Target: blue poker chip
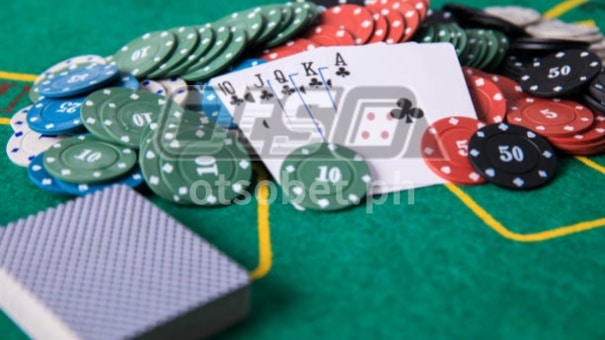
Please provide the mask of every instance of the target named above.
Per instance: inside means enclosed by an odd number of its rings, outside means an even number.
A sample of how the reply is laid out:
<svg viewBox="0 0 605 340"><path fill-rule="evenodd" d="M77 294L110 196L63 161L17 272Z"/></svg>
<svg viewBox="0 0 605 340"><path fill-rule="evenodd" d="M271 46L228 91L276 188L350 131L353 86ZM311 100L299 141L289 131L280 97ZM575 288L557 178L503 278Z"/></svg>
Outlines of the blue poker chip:
<svg viewBox="0 0 605 340"><path fill-rule="evenodd" d="M81 106L86 97L77 97L79 98L57 99L47 98L40 100L33 105L27 113L27 122L30 129L41 134L67 134L82 129L83 125L81 121Z"/></svg>
<svg viewBox="0 0 605 340"><path fill-rule="evenodd" d="M229 72L233 72L242 70L246 69L260 65L267 63L267 61L263 59L253 58L249 58L251 59L246 59L233 66L229 69Z"/></svg>
<svg viewBox="0 0 605 340"><path fill-rule="evenodd" d="M139 82L137 78L130 74L126 74L122 73L116 81L116 82L112 84L112 87L116 87L127 88L135 90L139 90L140 84L139 86Z"/></svg>
<svg viewBox="0 0 605 340"><path fill-rule="evenodd" d="M38 90L40 95L50 98L61 98L75 96L82 94L86 94L95 90L113 81L120 75L117 66L110 64L105 65L97 64L90 64L78 67L55 74L51 74L42 82L38 86Z"/></svg>
<svg viewBox="0 0 605 340"><path fill-rule="evenodd" d="M237 129L238 125L233 121L233 118L226 107L218 96L215 90L210 86L210 85L206 84L202 86L202 91L198 92L201 97L201 107L204 113L213 121L214 121L221 126L228 129Z"/></svg>
<svg viewBox="0 0 605 340"><path fill-rule="evenodd" d="M76 184L70 183L63 181L57 179L55 180L59 188L65 192L73 195L82 196L104 189L110 186L118 184L121 185L125 185L131 188L136 188L144 182L144 178L140 169L137 165L136 167L123 177L111 182L98 184Z"/></svg>
<svg viewBox="0 0 605 340"><path fill-rule="evenodd" d="M66 194L68 193L59 186L56 179L51 175L47 172L43 165L43 161L44 153L41 153L32 159L28 167L27 173L30 180L33 184L45 191L57 194Z"/></svg>

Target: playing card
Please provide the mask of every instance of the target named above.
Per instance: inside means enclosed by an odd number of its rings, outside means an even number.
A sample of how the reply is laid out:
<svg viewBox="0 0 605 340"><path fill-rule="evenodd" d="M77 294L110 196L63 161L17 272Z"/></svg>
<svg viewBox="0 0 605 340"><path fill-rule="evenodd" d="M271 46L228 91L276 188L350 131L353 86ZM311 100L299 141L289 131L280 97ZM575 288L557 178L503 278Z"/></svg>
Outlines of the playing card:
<svg viewBox="0 0 605 340"><path fill-rule="evenodd" d="M454 115L477 117L455 52L450 44L421 44L411 43L394 45L378 44L362 46L326 47L260 66L255 69L212 79L211 84L230 84L236 93L250 92L253 79L258 87L265 86L273 80L281 79L280 85L292 90L291 95L284 95L262 109L254 105L240 106L230 112L239 120L240 127L272 174L279 181L279 168L288 152L303 145L322 141L340 144L353 149L365 158L369 165L374 179L372 193L383 193L443 183L425 164L420 153L420 139L427 127L436 120Z"/></svg>

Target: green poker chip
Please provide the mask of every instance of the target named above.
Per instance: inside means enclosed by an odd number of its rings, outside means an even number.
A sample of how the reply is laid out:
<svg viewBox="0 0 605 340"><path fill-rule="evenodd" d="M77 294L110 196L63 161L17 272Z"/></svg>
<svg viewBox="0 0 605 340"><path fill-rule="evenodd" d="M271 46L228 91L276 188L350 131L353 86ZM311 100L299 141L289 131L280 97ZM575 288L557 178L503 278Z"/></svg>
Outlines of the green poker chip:
<svg viewBox="0 0 605 340"><path fill-rule="evenodd" d="M199 42L199 36L196 27L180 27L169 30L176 38L176 47L170 57L165 61L155 70L148 75L147 78L161 78L169 71L188 57L196 48Z"/></svg>
<svg viewBox="0 0 605 340"><path fill-rule="evenodd" d="M304 146L297 149L287 156L280 169L280 183L286 195L291 202L311 210L330 211L341 210L360 203L366 196L372 181L368 166L362 157L346 147L329 143L319 143Z"/></svg>
<svg viewBox="0 0 605 340"><path fill-rule="evenodd" d="M481 35L482 33L487 47L487 51L481 63L477 67L482 70L492 63L497 56L499 52L500 42L497 36L493 32L492 30L482 30Z"/></svg>
<svg viewBox="0 0 605 340"><path fill-rule="evenodd" d="M161 197L176 203L186 205L212 206L229 204L244 192L250 183L252 172L250 159L244 147L236 140L223 134L223 139L209 132L221 128L211 122L203 126L182 125L178 132L158 129L142 144L140 162L144 177L150 188Z"/></svg>
<svg viewBox="0 0 605 340"><path fill-rule="evenodd" d="M174 111L166 114L167 118L162 120L154 136L156 143L156 149L161 152L164 158L180 157L187 156L186 152L192 152L194 156L196 152L211 153L216 151L222 147L227 136L227 132L219 125L212 121L202 113L186 110L182 112Z"/></svg>
<svg viewBox="0 0 605 340"><path fill-rule="evenodd" d="M215 40L215 32L212 26L196 26L197 33L199 37L199 41L196 47L186 58L166 72L162 77L168 78L172 77L179 76L187 70L190 66L194 64L208 52L213 47Z"/></svg>
<svg viewBox="0 0 605 340"><path fill-rule="evenodd" d="M163 180L161 176L160 156L160 152L153 148L154 143L153 134L149 134L144 141L141 142L139 153L139 165L145 181L147 185L155 194L168 201L179 202L179 198L174 196L171 190Z"/></svg>
<svg viewBox="0 0 605 340"><path fill-rule="evenodd" d="M155 124L161 112L165 110L176 110L179 106L171 100L159 95L147 92L127 89L113 89L110 97L104 109L100 111L100 118L115 143L133 148L137 148L140 144L141 134L145 126Z"/></svg>
<svg viewBox="0 0 605 340"><path fill-rule="evenodd" d="M240 12L236 12L213 23L216 25L229 26L236 29L245 31L248 42L251 45L255 43L257 38L263 33L265 26L265 18L258 12L253 9Z"/></svg>
<svg viewBox="0 0 605 340"><path fill-rule="evenodd" d="M469 49L469 61L467 65L469 66L478 68L483 61L488 51L487 43L484 37L484 31L480 29L467 29L466 31L468 36L470 40L469 42L471 45Z"/></svg>
<svg viewBox="0 0 605 340"><path fill-rule="evenodd" d="M96 137L104 141L113 142L113 137L109 134L109 130L106 127L100 115L101 111L104 110L108 102L109 97L113 91L118 88L107 88L98 90L88 95L85 99L81 107L81 119L83 124L90 133Z"/></svg>
<svg viewBox="0 0 605 340"><path fill-rule="evenodd" d="M221 72L234 63L245 51L248 45L246 31L232 27L231 29L232 37L229 43L225 46L224 50L208 63L195 70L183 75L182 78L187 81L200 81L205 80Z"/></svg>
<svg viewBox="0 0 605 340"><path fill-rule="evenodd" d="M510 47L510 43L507 36L503 33L499 31L493 30L492 32L498 40L498 50L496 55L494 58L485 69L485 70L489 72L493 72L498 69L506 57L508 53Z"/></svg>
<svg viewBox="0 0 605 340"><path fill-rule="evenodd" d="M268 48L276 47L290 40L301 33L305 29L314 21L314 18L311 19L310 12L304 4L305 3L291 2L282 7L285 13L292 13L292 17L289 22L283 19L280 24L279 33L264 44ZM288 19L286 14L286 19Z"/></svg>
<svg viewBox="0 0 605 340"><path fill-rule="evenodd" d="M130 42L114 54L113 59L121 72L129 73L138 78L144 77L156 69L166 60L171 56L176 46L176 38L174 34L168 31L157 31L148 33Z"/></svg>
<svg viewBox="0 0 605 340"><path fill-rule="evenodd" d="M468 37L465 30L461 28L458 24L450 24L450 30L451 28L453 34L456 39L454 45L457 55L460 56L464 54L468 47Z"/></svg>
<svg viewBox="0 0 605 340"><path fill-rule="evenodd" d="M316 20L320 13L318 6L314 3L310 1L297 1L295 2L301 3L304 8L308 11L308 19L310 23L315 23Z"/></svg>
<svg viewBox="0 0 605 340"><path fill-rule="evenodd" d="M163 178L167 182L173 193L183 200L195 205L227 205L236 198L244 193L250 182L252 175L252 164L244 147L236 140L231 137L226 137L222 148L207 152L201 152L196 148L195 144L186 146L183 152L183 157L172 159L160 159Z"/></svg>
<svg viewBox="0 0 605 340"><path fill-rule="evenodd" d="M85 184L91 184L107 182L125 175L136 165L137 159L136 152L132 149L101 140L93 136L87 136L81 135L68 138L52 145L44 154L44 168L53 176L59 179L70 183Z"/></svg>
<svg viewBox="0 0 605 340"><path fill-rule="evenodd" d="M232 34L231 30L229 26L216 26L212 24L208 24L207 26L213 29L215 33L215 39L213 44L211 48L202 56L194 63L190 65L187 69L181 71L181 77L186 80L187 80L183 75L192 73L204 67L220 56L230 44L232 38Z"/></svg>
<svg viewBox="0 0 605 340"><path fill-rule="evenodd" d="M257 7L252 11L259 13L265 20L265 24L263 30L260 34L256 39L256 44L261 44L267 41L276 35L279 31L281 27L280 23L281 23L283 18L282 9L283 5L267 5L263 6Z"/></svg>
<svg viewBox="0 0 605 340"><path fill-rule="evenodd" d="M435 41L436 39L436 33L435 26L430 24L425 24L420 27L420 29L416 32L415 36L415 40L419 42L426 43L430 43Z"/></svg>
<svg viewBox="0 0 605 340"><path fill-rule="evenodd" d="M82 107L81 113L84 124L91 133L100 139L117 143L134 149L139 148L142 132L146 126L157 124L160 113L165 110L175 110L180 107L170 99L148 92L122 88L108 88L94 92L86 98Z"/></svg>

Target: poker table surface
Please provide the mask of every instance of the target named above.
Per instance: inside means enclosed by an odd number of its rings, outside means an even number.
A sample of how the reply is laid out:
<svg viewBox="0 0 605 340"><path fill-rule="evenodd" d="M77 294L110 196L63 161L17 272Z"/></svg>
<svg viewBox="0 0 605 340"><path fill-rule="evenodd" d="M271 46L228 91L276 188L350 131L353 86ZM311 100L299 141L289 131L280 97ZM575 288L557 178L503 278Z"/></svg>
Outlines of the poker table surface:
<svg viewBox="0 0 605 340"><path fill-rule="evenodd" d="M583 157L562 156L559 162L555 180L541 189L523 192L511 191L491 185L465 187L449 184L374 197L358 207L336 213L298 211L284 201L282 192L260 164L255 164L255 189L248 203L218 208L185 207L171 204L143 190L151 201L243 265L252 275L249 318L218 336L228 338L454 338L477 339L522 338L540 339L605 338L605 177L605 156ZM111 55L125 43L146 32L213 21L232 12L267 3L261 0L242 0L229 2L136 0L129 1L21 0L5 2L0 11L0 140L4 146L13 132L7 122L12 113L30 103L26 94L36 75L58 61L81 54ZM4 152L0 153L0 226L71 199L43 192L29 182L25 169L13 165ZM569 21L605 26L605 4L585 1L464 1L460 2L479 7L496 4L530 6L546 14ZM0 312L0 339L21 339L27 336L5 315ZM440 8L444 1L433 1L432 8Z"/></svg>

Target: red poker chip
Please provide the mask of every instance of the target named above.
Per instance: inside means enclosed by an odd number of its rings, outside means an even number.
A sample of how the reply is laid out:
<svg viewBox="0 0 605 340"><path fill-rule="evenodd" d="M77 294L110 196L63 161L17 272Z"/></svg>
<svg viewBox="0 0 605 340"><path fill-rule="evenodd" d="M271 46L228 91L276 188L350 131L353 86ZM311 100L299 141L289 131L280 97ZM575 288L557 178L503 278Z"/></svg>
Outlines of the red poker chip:
<svg viewBox="0 0 605 340"><path fill-rule="evenodd" d="M404 36L402 38L399 42L404 42L410 40L419 27L422 21L420 11L414 7L417 6L421 8L425 16L428 8L423 0L410 0L410 2L402 0L374 0L367 3L366 8L372 8L372 11L376 12L385 9L398 12L403 18L405 22Z"/></svg>
<svg viewBox="0 0 605 340"><path fill-rule="evenodd" d="M479 120L486 123L500 123L505 121L507 109L506 100L503 94L496 84L486 78L476 75L467 75L466 77L467 83Z"/></svg>
<svg viewBox="0 0 605 340"><path fill-rule="evenodd" d="M487 77L491 75L479 69L473 67L467 66L462 66L463 74L464 72L465 77L469 75L474 75L482 77Z"/></svg>
<svg viewBox="0 0 605 340"><path fill-rule="evenodd" d="M554 143L553 144L556 148L564 152L574 155L583 156L587 156L601 154L605 152L605 140L600 141L585 145L558 145Z"/></svg>
<svg viewBox="0 0 605 340"><path fill-rule="evenodd" d="M386 44L394 44L399 43L403 39L406 27L406 22L402 15L397 11L385 8L380 11L380 12L387 21L388 23L388 33L385 40Z"/></svg>
<svg viewBox="0 0 605 340"><path fill-rule="evenodd" d="M322 46L322 45L318 43L308 39L300 38L295 39L295 40L287 42L285 45L287 47L299 49L302 51L308 51L316 49L318 47Z"/></svg>
<svg viewBox="0 0 605 340"><path fill-rule="evenodd" d="M333 25L348 31L354 36L356 44L359 45L364 44L370 40L374 32L374 20L370 11L363 6L351 4L345 4L332 7L322 12L319 17L318 23L325 25Z"/></svg>
<svg viewBox="0 0 605 340"><path fill-rule="evenodd" d="M355 45L355 39L351 33L346 30L346 29L331 25L319 25L312 28L303 38L313 41L318 44L322 46L348 46Z"/></svg>
<svg viewBox="0 0 605 340"><path fill-rule="evenodd" d="M516 104L518 101L523 101L530 96L526 93L525 93L519 84L515 81L507 77L500 75L491 74L488 78L495 83L502 92L503 93L509 107Z"/></svg>
<svg viewBox="0 0 605 340"><path fill-rule="evenodd" d="M386 18L379 12L377 13L373 13L374 25L374 32L372 36L368 42L368 44L372 43L383 42L386 40L388 34L389 28L389 24Z"/></svg>
<svg viewBox="0 0 605 340"><path fill-rule="evenodd" d="M468 142L473 134L485 124L473 118L463 117L449 117L437 121L427 128L423 135L421 142L421 151L425 162L429 168L441 177L456 184L469 185L485 183L485 179L480 176L474 169L469 160L468 155Z"/></svg>
<svg viewBox="0 0 605 340"><path fill-rule="evenodd" d="M404 18L406 22L406 28L404 32L404 36L401 41L402 42L409 41L413 36L419 28L422 21L418 12L413 6L405 2L399 2L394 5L392 9L398 11Z"/></svg>
<svg viewBox="0 0 605 340"><path fill-rule="evenodd" d="M303 52L312 50L322 45L310 40L301 38L295 39L297 40L290 41L283 45L267 50L263 51L263 55L259 58L269 61L273 61L276 60L293 55Z"/></svg>
<svg viewBox="0 0 605 340"><path fill-rule="evenodd" d="M594 122L590 129L584 132L576 134L572 136L564 138L552 137L548 139L556 146L566 146L570 147L575 146L585 146L605 141L605 116L597 115L595 118Z"/></svg>
<svg viewBox="0 0 605 340"><path fill-rule="evenodd" d="M529 97L522 101L518 102L517 106L513 106L507 114L507 121L512 124L520 125L536 132L545 137L567 137L584 132L592 126L595 118L593 112L584 106L574 101L569 100L551 99Z"/></svg>
<svg viewBox="0 0 605 340"><path fill-rule="evenodd" d="M426 0L399 0L402 2L410 4L418 13L420 17L420 21L423 22L426 16L429 9L429 5L428 7Z"/></svg>

